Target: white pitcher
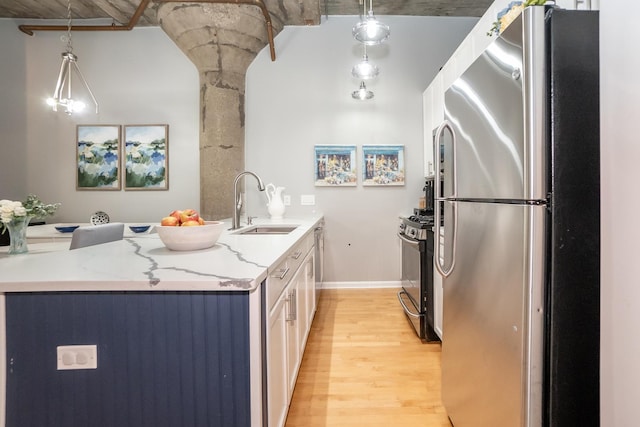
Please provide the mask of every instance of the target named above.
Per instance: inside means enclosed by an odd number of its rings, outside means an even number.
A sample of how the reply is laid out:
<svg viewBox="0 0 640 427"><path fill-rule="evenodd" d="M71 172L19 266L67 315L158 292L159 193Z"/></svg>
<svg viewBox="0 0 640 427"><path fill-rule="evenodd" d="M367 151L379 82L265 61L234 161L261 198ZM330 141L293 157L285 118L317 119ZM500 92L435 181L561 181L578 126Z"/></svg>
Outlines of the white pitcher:
<svg viewBox="0 0 640 427"><path fill-rule="evenodd" d="M273 219L282 219L285 211L285 207L282 195L282 193L285 189L285 187L276 187L274 184L270 183L266 187L266 193L268 201L267 208L272 220Z"/></svg>

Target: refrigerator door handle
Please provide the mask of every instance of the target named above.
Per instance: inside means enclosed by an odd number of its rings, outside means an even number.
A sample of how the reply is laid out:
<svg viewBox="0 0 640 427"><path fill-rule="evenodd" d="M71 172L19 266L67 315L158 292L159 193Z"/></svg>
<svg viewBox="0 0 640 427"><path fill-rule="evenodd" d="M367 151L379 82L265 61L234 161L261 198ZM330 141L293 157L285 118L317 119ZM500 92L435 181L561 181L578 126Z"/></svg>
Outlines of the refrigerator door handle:
<svg viewBox="0 0 640 427"><path fill-rule="evenodd" d="M452 246L452 253L451 265L447 268L441 260L441 253L440 246L442 225L440 203L447 203L442 199L441 188L442 172L440 166L442 159L441 157L440 142L445 129L448 129L452 136L452 165L451 169L447 171L451 177L452 187L452 193L450 197L455 197L457 190L455 175L456 161L455 162L456 142L456 136L452 126L446 119L437 129L434 138L434 159L436 160L435 177L435 194L434 198L436 205L434 211L435 233L434 256L436 269L442 277L446 277L450 275L455 265L457 218L457 212L454 204L452 207L452 221L446 223L447 227L452 227L452 240L450 243ZM445 240L445 244L449 243Z"/></svg>
<svg viewBox="0 0 640 427"><path fill-rule="evenodd" d="M451 209L452 213L452 221L447 221L448 227L452 227L451 238L451 242L446 241L446 235L441 236L441 231L442 229L440 217L441 216L439 206L436 207L434 216L435 226L434 262L436 269L443 278L449 277L455 266L457 233L457 223L458 217L455 203L453 203ZM444 260L441 256L441 246L440 241L442 237L444 240L444 245L451 244L451 264L446 268ZM452 203L452 202L445 201L442 203Z"/></svg>
<svg viewBox="0 0 640 427"><path fill-rule="evenodd" d="M453 198L457 197L456 166L456 160L455 155L457 142L456 135L452 126L449 121L444 120L435 132L434 141L434 157L436 165L435 170L435 186L434 199L437 200L443 198L441 185L437 184L442 181L442 172L440 165L443 160L441 155L443 154L440 148L440 141L445 129L448 129L452 137L451 143L452 161L451 167L448 171L448 176L451 181L452 186L451 190L452 194L447 196L447 198Z"/></svg>

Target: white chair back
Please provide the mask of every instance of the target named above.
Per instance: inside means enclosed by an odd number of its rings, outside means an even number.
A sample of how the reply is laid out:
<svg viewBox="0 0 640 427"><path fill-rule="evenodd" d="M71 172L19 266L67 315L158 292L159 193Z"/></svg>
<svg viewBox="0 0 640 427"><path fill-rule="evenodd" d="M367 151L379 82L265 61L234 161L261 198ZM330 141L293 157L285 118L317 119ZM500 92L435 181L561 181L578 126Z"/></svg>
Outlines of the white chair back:
<svg viewBox="0 0 640 427"><path fill-rule="evenodd" d="M80 227L74 230L69 250L110 242L123 239L124 231L124 223L108 223L100 225Z"/></svg>

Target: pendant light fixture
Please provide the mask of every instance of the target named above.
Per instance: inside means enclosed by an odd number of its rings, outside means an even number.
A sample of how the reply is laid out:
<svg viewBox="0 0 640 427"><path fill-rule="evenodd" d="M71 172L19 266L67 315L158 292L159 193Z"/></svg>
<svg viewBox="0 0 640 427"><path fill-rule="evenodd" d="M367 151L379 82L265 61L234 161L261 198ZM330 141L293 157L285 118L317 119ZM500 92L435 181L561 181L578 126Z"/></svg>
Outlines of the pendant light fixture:
<svg viewBox="0 0 640 427"><path fill-rule="evenodd" d="M374 0L369 0L369 11L365 13L366 5L366 0L363 0L363 15L361 21L354 26L352 32L354 38L358 41L366 45L376 45L380 44L389 38L390 34L390 30L388 26L377 20L374 15L372 1Z"/></svg>
<svg viewBox="0 0 640 427"><path fill-rule="evenodd" d="M362 81L359 90L353 91L352 94L352 98L360 100L368 100L373 98L375 94L371 91L367 89L364 81Z"/></svg>
<svg viewBox="0 0 640 427"><path fill-rule="evenodd" d="M361 80L366 80L374 78L378 76L379 72L379 68L369 62L368 57L366 51L366 45L363 45L364 52L362 61L354 66L352 69L352 76Z"/></svg>
<svg viewBox="0 0 640 427"><path fill-rule="evenodd" d="M98 113L98 103L80 70L77 64L78 57L73 53L71 30L72 25L71 10L71 0L68 0L67 13L67 42L66 51L62 53L62 62L53 97L47 99L47 104L52 107L53 111L58 111L58 107L64 107L66 113L70 115L74 113L82 111L85 107L85 103L72 97L72 75L74 70L87 91L95 105L95 112Z"/></svg>

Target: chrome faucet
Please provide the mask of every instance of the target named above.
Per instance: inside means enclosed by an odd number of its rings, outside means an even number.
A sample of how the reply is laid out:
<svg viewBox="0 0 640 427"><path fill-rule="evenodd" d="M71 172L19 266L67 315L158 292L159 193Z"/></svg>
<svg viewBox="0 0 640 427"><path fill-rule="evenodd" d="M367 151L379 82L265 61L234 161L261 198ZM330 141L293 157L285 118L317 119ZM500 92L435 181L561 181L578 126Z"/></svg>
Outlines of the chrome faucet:
<svg viewBox="0 0 640 427"><path fill-rule="evenodd" d="M241 195L238 190L238 183L241 177L248 174L254 176L258 182L258 187L259 191L265 191L265 187L263 182L259 176L252 172L248 171L243 171L236 176L234 182L234 210L232 222L232 230L240 228L240 215L241 209L243 204Z"/></svg>

